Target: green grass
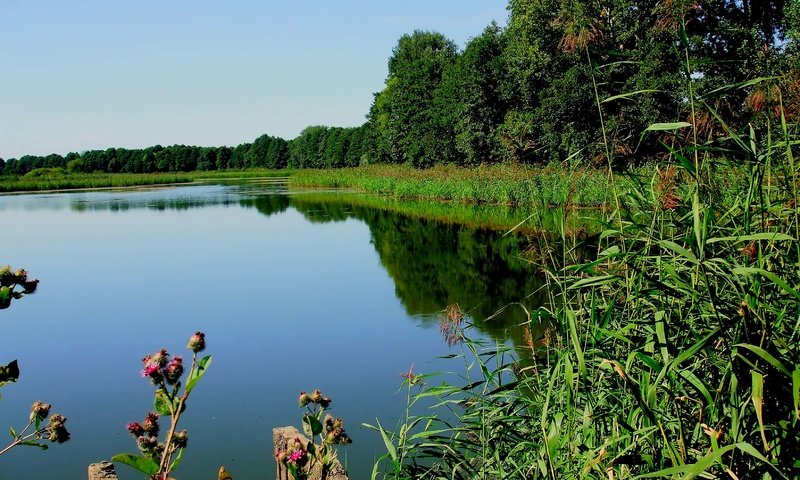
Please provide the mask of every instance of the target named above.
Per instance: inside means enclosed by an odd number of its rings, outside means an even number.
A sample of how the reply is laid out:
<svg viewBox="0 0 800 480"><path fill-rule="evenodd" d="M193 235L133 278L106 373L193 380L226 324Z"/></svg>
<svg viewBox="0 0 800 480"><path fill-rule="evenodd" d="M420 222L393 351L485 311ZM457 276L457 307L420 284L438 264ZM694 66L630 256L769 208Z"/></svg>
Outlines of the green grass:
<svg viewBox="0 0 800 480"><path fill-rule="evenodd" d="M15 192L104 188L116 188L166 184L187 183L206 180L220 180L245 178L249 179L258 178L284 177L290 175L292 171L258 170L232 171L205 171L169 173L146 173L142 174L120 173L84 173L70 172L61 168L44 168L34 170L22 176L14 176L10 175L0 176L0 192Z"/></svg>
<svg viewBox="0 0 800 480"><path fill-rule="evenodd" d="M598 207L608 205L614 194L607 172L601 169L569 169L558 166L540 167L527 167L516 165L499 165L470 168L451 166L439 166L428 169L420 169L399 165L373 165L333 170L298 170L289 180L289 188L324 188L349 189L404 199L417 198L469 203L482 203L508 205L520 205L542 208L562 206ZM721 195L729 197L735 194L745 176L732 169L727 169L725 173L716 174L715 179ZM654 170L651 166L637 169L628 176L614 175L614 185L621 193L630 190L635 183L631 178L651 175Z"/></svg>

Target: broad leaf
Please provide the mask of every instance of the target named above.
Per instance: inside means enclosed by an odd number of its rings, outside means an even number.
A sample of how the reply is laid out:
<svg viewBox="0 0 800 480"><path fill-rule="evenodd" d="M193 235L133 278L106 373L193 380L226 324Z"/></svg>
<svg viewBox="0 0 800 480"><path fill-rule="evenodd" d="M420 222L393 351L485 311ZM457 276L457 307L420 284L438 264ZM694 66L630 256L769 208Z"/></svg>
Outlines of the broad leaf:
<svg viewBox="0 0 800 480"><path fill-rule="evenodd" d="M190 392L205 373L207 369L210 365L212 361L212 356L206 356L199 360L198 360L196 368L191 371L188 378L185 390L186 392Z"/></svg>
<svg viewBox="0 0 800 480"><path fill-rule="evenodd" d="M322 425L316 417L312 415L306 414L303 418L303 426L306 433L309 437L313 437L321 433L323 429Z"/></svg>
<svg viewBox="0 0 800 480"><path fill-rule="evenodd" d="M158 472L160 466L152 459L128 453L116 454L110 460L127 465L147 475L152 475Z"/></svg>

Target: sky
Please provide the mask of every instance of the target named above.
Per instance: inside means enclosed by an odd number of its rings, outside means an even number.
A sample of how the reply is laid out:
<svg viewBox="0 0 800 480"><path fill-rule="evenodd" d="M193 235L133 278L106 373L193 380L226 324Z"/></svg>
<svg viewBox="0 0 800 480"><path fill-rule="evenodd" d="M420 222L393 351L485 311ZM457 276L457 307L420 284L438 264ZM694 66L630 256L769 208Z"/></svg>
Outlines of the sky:
<svg viewBox="0 0 800 480"><path fill-rule="evenodd" d="M506 0L303 0L299 1L235 0L0 0L0 158L17 158L25 154L42 155L114 147L139 148L157 144L179 144L212 146L246 143L265 133L291 140L307 125L356 126L363 123L374 93L383 89L389 56L401 35L418 30L436 30L462 46L494 20L503 25L507 22Z"/></svg>

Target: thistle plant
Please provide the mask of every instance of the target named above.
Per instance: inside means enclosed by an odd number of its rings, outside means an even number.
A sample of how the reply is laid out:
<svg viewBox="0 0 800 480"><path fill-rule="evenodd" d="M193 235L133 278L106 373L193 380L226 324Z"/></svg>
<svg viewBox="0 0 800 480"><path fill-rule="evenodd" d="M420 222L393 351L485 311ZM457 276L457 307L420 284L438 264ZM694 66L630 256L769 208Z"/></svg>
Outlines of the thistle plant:
<svg viewBox="0 0 800 480"><path fill-rule="evenodd" d="M49 448L47 444L41 442L48 441L55 443L64 443L70 439L70 435L65 426L67 419L63 415L57 414L49 415L51 405L38 401L32 406L29 418L29 423L18 433L14 428L10 428L10 433L12 437L12 442L0 451L0 455L5 453L18 446L33 446L45 450ZM28 431L33 427L33 431Z"/></svg>
<svg viewBox="0 0 800 480"><path fill-rule="evenodd" d="M5 309L10 306L12 299L19 299L26 295L34 293L40 280L28 278L28 272L23 269L19 269L14 272L8 264L0 269L0 309Z"/></svg>
<svg viewBox="0 0 800 480"><path fill-rule="evenodd" d="M148 378L156 388L154 399L154 411L149 412L141 422L132 422L127 425L128 430L136 440L140 455L124 453L113 456L112 461L125 464L149 476L150 480L168 480L170 473L178 467L188 442L188 433L184 430L178 430L178 424L190 394L211 363L212 357L208 356L198 359L198 354L205 349L205 335L201 332L196 332L188 341L187 347L192 353L191 365L185 385L180 381L184 371L183 359L179 356L171 357L166 349L162 349L142 359L143 363L142 377ZM159 418L169 417L169 426L163 439L159 439L160 427Z"/></svg>
<svg viewBox="0 0 800 480"><path fill-rule="evenodd" d="M319 389L311 393L301 392L298 401L299 407L307 409L302 418L304 432L310 438L309 442L299 437L289 441L285 450L276 453L276 460L285 465L294 480L303 480L308 478L310 471L318 469L320 480L327 480L338 456L334 445L346 445L353 442L345 431L342 420L326 413L332 401L329 397L323 396Z"/></svg>
<svg viewBox="0 0 800 480"><path fill-rule="evenodd" d="M10 444L0 450L0 455L4 454L18 446L33 446L45 450L50 447L42 441L47 440L54 443L63 443L69 440L70 435L65 426L67 419L63 415L57 414L50 415L51 405L38 401L33 404L27 425L18 433L12 426L9 430L12 440ZM12 299L19 299L36 291L39 281L35 279L29 279L27 271L20 269L13 271L9 265L0 268L0 309L5 309L10 306ZM0 387L18 380L20 372L17 360L13 360L6 365L0 365ZM46 424L43 423L50 416Z"/></svg>

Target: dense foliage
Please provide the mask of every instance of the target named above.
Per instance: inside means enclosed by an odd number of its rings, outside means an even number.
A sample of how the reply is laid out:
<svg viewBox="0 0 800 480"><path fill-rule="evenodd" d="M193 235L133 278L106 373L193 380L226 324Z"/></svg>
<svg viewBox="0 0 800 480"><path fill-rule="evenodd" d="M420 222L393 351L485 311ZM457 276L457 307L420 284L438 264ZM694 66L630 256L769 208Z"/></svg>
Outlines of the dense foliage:
<svg viewBox="0 0 800 480"><path fill-rule="evenodd" d="M461 49L439 32L418 31L402 36L389 58L385 88L376 94L364 125L350 128L309 126L291 141L266 135L235 147L155 146L142 149L114 148L0 160L0 173L19 176L39 168L63 167L75 172L143 173L256 168L319 168L357 166L366 163L401 163L424 167L442 163L469 165L500 162L539 163L568 160L572 163L620 167L657 158L663 152L661 142L673 144L687 140L678 136L641 134L652 123L698 120L698 139L712 143L724 133L712 123L712 108L734 127L750 124L758 112L779 101L786 105L789 123L800 117L800 7L796 1L778 0L663 0L509 0L507 26L490 25ZM703 92L705 105L691 106L685 93L688 82L693 90ZM766 76L770 81L740 89L721 88ZM776 118L764 118L753 124L757 134L774 125Z"/></svg>

